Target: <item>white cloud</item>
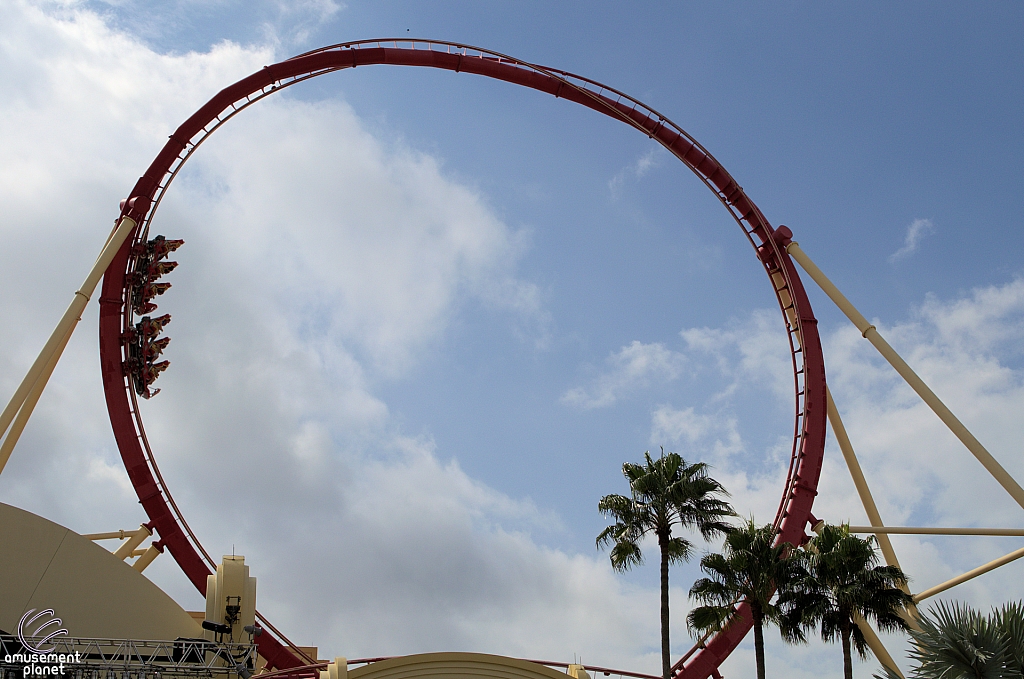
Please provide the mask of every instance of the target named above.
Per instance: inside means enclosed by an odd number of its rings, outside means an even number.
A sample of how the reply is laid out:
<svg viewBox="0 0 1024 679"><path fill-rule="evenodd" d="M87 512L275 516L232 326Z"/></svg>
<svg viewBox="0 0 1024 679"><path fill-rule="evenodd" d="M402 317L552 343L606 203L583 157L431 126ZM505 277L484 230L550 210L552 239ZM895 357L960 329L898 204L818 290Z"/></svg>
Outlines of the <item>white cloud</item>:
<svg viewBox="0 0 1024 679"><path fill-rule="evenodd" d="M851 325L822 330L829 383L884 521L890 525L972 526L1019 526L1021 510ZM1024 428L1019 413L1024 411L1024 377L1019 348L1024 340L1024 280L980 288L952 301L930 297L907 319L887 327L876 321L880 331L1015 478L1024 481L1024 459L1020 454ZM750 394L768 385L785 401L787 376L782 366L769 364L756 348L765 342L780 343L765 321L772 314L762 311L728 329L685 330L690 360L695 362L700 352L714 357L716 368L732 379L728 388L711 396L705 405L677 410L665 405L652 411L652 441L667 439L703 450L741 513L749 511L761 522L774 516L782 489L790 441L782 440L759 453L743 440L739 454L721 451L720 442L729 440L734 410L740 431L748 434L758 400ZM1013 539L896 536L891 540L915 592L925 589L1016 549ZM833 437L830 433L814 513L831 522L869 523ZM1016 562L943 594L984 607L1021 596L1021 563ZM836 649L786 648L775 635L767 635L770 665L781 665L796 676L811 676L835 661ZM735 673L753 663L749 639L722 669ZM904 659L905 641L895 636L886 641L897 660ZM784 347L776 347L776 354L785 359Z"/></svg>
<svg viewBox="0 0 1024 679"><path fill-rule="evenodd" d="M934 225L930 219L916 219L908 226L903 246L898 250L889 256L889 262L894 263L909 256L915 252L923 238L934 231Z"/></svg>
<svg viewBox="0 0 1024 679"><path fill-rule="evenodd" d="M324 22L345 7L344 3L335 2L334 0L293 0L289 2L278 0L277 5L282 13L295 14L300 14L307 13L313 16L320 22Z"/></svg>
<svg viewBox="0 0 1024 679"><path fill-rule="evenodd" d="M0 3L0 83L6 94L0 106L0 128L7 131L0 146L0 237L0 315L0 394L10 395L81 283L108 232L119 202L162 144L168 131L222 85L260 67L271 54L222 43L205 55L166 56L150 52L127 35L109 30L94 13L70 10L54 16L27 2ZM117 481L113 471L121 466L103 412L96 357L94 305L87 312L4 475L5 495L30 507L53 507L57 514L137 523L134 493L126 491L123 468ZM92 486L87 492L71 492L87 478Z"/></svg>
<svg viewBox="0 0 1024 679"><path fill-rule="evenodd" d="M710 414L697 414L692 407L677 410L668 405L661 405L652 413L652 431L650 439L652 444L684 444L691 448L698 444L702 444L703 451L718 459L743 450L744 446L738 427L738 422L735 416L722 413Z"/></svg>
<svg viewBox="0 0 1024 679"><path fill-rule="evenodd" d="M658 163L659 153L662 149L659 145L649 150L632 163L621 170L614 177L608 181L608 188L613 198L617 197L623 185L628 178L637 181L643 178L652 168L656 167Z"/></svg>
<svg viewBox="0 0 1024 679"><path fill-rule="evenodd" d="M462 301L472 296L491 306L535 318L540 311L535 285L514 278L514 268L526 241L496 218L478 194L445 178L436 159L405 149L389 152L364 129L349 107L339 102L304 103L281 99L253 109L204 145L202 156L167 201L176 216L200 211L207 220L230 227L200 232L198 247L207 265L226 257L246 259L237 279L223 282L244 288L243 299L272 299L285 314L282 323L302 324L331 344L347 344L369 359L370 366L394 376L413 363L418 352L439 337Z"/></svg>
<svg viewBox="0 0 1024 679"><path fill-rule="evenodd" d="M544 519L530 503L515 502L469 479L456 465L441 465L427 446L406 441L405 456L385 462L364 459L355 467L340 496L323 495L328 505L318 513L326 519L314 528L304 525L291 537L285 529L271 537L281 539L273 553L261 554L267 583L289 582L297 564L284 554L316 543L326 562L304 569L305 575L286 591L287 599L270 591L264 604L298 634L314 635L317 629L329 630L328 638L345 640L346 650L361 656L446 649L497 652L521 657L540 653L561 656L570 648L606 658L632 655L657 622L643 619L643 608L657 606L651 592L631 591L616 580L602 558L574 556L537 546L526 531L501 527L518 524L526 528ZM337 606L315 605L323 600L324 592L332 592ZM610 646L599 651L594 642L599 639ZM321 536L336 536L326 546Z"/></svg>
<svg viewBox="0 0 1024 679"><path fill-rule="evenodd" d="M645 344L635 340L631 344L612 354L606 360L608 370L594 379L590 387L575 387L565 392L560 399L563 403L586 409L600 408L612 405L620 398L648 385L653 381L667 382L678 379L687 363L683 355L668 349L661 343Z"/></svg>
<svg viewBox="0 0 1024 679"><path fill-rule="evenodd" d="M680 334L696 362L704 363L696 357L701 354L711 360L718 371L730 380L729 385L715 398L723 398L743 385L752 384L767 386L776 395L783 398L792 395L792 370L787 339L778 312L770 310L756 310L745 320L732 322L728 328L691 328L682 330Z"/></svg>
<svg viewBox="0 0 1024 679"><path fill-rule="evenodd" d="M145 41L165 43L168 36L183 29L189 30L191 39L202 40L208 36L258 34L262 43L280 47L290 54L307 49L309 40L317 30L325 26L348 6L335 0L248 0L243 3L220 0L164 0L158 3L141 4L130 0L41 0L37 4L70 10L98 7L103 19ZM232 24L227 27L223 26L226 21Z"/></svg>
<svg viewBox="0 0 1024 679"><path fill-rule="evenodd" d="M308 41L314 30L324 25L347 5L332 0L273 0L268 4L276 10L273 21L264 24L264 33L273 41L281 40L289 45L303 45Z"/></svg>
<svg viewBox="0 0 1024 679"><path fill-rule="evenodd" d="M527 321L542 314L533 285L518 278L515 267L526 243L498 219L478 193L447 178L436 158L372 138L346 104L334 100L313 104L277 97L247 111L206 143L168 194L153 229L187 239L160 310L174 313L161 396L144 404L148 436L179 504L212 554L243 553L260 581L260 607L295 639L334 653L367 655L456 648L562 658L576 651L606 665L657 666L645 643L656 635L658 597L615 578L604 555L580 556L540 546L533 536L565 530L549 512L481 485L435 451L429 440L411 438L399 428L374 388L412 368L442 337L455 314L469 299ZM117 204L175 126L218 89L273 60L271 50L223 43L206 53L159 55L82 9L55 16L20 1L0 5L1 126L12 131L0 146L0 234L5 245L0 252L0 389L10 395L105 238ZM118 460L99 388L94 306L90 308L0 481L0 498L85 532L132 527L145 520ZM165 554L146 573L190 609L201 609L202 601Z"/></svg>

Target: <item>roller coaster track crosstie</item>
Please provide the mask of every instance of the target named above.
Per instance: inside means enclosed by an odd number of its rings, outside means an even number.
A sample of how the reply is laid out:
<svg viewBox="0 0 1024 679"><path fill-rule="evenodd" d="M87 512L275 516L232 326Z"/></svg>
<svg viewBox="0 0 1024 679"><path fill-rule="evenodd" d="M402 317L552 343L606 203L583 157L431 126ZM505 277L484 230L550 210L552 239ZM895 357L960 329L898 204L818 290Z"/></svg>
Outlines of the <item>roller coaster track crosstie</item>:
<svg viewBox="0 0 1024 679"><path fill-rule="evenodd" d="M167 549L199 592L205 595L207 576L216 565L189 527L161 475L143 425L132 375L131 343L123 341L134 329L133 272L149 238L149 227L163 197L179 170L208 136L241 111L270 94L307 79L343 69L374 65L421 66L479 75L542 91L619 120L657 141L693 171L724 205L752 246L778 300L789 341L794 379L795 409L792 455L775 522L779 542L804 543L821 468L826 434L827 403L824 364L817 324L794 264L786 250L792 234L784 227L775 230L740 186L706 149L670 119L622 92L568 72L543 67L480 48L440 41L387 39L346 43L318 49L269 66L222 90L175 130L157 157L135 185L121 211L137 225L105 271L100 299L100 352L105 395L112 426L127 472L143 507L160 536L159 546ZM717 674L719 665L737 646L753 624L748 606L739 604L733 624L687 653L672 669L678 678L701 679ZM286 669L309 665L314 659L305 658L261 616L270 633L258 637L259 651L271 667Z"/></svg>

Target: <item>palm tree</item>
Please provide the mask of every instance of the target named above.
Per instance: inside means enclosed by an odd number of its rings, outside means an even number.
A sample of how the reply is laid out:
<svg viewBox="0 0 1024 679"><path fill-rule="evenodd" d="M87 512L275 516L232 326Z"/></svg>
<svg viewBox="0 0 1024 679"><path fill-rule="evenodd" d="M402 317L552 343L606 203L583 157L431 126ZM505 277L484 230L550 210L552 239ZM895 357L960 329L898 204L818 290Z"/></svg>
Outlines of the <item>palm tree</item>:
<svg viewBox="0 0 1024 679"><path fill-rule="evenodd" d="M939 601L920 621L921 631L911 631L914 644L909 656L919 663L914 673L918 676L943 676L985 679L1002 679L1010 652L1010 640L991 618L970 607L955 602L951 605Z"/></svg>
<svg viewBox="0 0 1024 679"><path fill-rule="evenodd" d="M899 568L891 566L877 566L878 558L871 536L865 540L849 533L849 525L837 526L826 525L800 554L796 576L788 590L780 594L778 604L784 611L780 624L784 637L791 641L804 641L804 631L819 625L822 639L830 642L840 638L843 650L845 679L853 678L851 643L863 659L867 654L866 640L853 618L857 614L874 623L880 630L893 631L910 629L898 612L913 603L911 596L900 587L907 585L907 578Z"/></svg>
<svg viewBox="0 0 1024 679"><path fill-rule="evenodd" d="M693 609L688 616L688 623L693 630L701 632L719 631L732 619L736 602L742 599L748 603L753 618L757 679L765 679L765 667L763 627L765 623L778 624L782 610L772 602L777 590L786 588L794 576L796 563L792 554L793 546L788 543L774 544L776 533L772 525L758 527L751 518L745 524L729 533L725 539L723 554L710 553L701 560L701 569L709 576L695 582L690 591L690 596L706 604Z"/></svg>
<svg viewBox="0 0 1024 679"><path fill-rule="evenodd" d="M730 527L722 518L735 515L729 504L720 498L728 495L722 485L708 475L708 466L703 463L687 464L679 454L666 453L662 447L662 456L655 460L646 451L644 464L624 463L622 471L629 483L631 496L606 495L599 501L598 510L615 522L600 533L596 541L599 549L611 543L610 560L614 570L624 571L644 562L639 542L645 535L653 533L657 537L661 559L661 637L663 679L669 679L671 672L669 633L669 564L688 560L694 547L690 541L673 535L673 527L699 531L706 540L729 531Z"/></svg>
<svg viewBox="0 0 1024 679"><path fill-rule="evenodd" d="M1010 641L1009 652L1007 662L1012 671L1019 677L1024 677L1024 601L1005 603L1002 608L994 610L993 615L994 621L1003 631Z"/></svg>
<svg viewBox="0 0 1024 679"><path fill-rule="evenodd" d="M1020 678L1024 669L1024 607L1018 602L1009 603L985 616L969 606L955 603L940 602L930 608L927 614L919 620L921 630L910 630L913 643L909 656L918 663L911 676L922 678L939 677L973 679L987 679Z"/></svg>

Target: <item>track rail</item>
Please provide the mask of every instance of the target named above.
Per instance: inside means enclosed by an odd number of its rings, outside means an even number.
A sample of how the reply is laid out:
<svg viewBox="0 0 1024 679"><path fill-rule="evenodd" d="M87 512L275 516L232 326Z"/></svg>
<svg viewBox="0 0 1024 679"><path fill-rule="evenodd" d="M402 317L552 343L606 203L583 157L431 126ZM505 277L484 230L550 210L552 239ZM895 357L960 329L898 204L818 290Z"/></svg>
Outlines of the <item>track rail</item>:
<svg viewBox="0 0 1024 679"><path fill-rule="evenodd" d="M100 352L105 394L111 423L128 474L145 510L165 546L200 593L205 594L206 578L214 564L176 505L156 463L124 364L127 358L121 337L134 321L127 299L131 247L147 239L151 222L166 191L186 161L211 133L244 109L272 93L318 75L368 65L393 65L427 67L474 74L534 89L577 103L627 124L655 140L688 166L724 205L750 242L772 285L786 326L793 364L795 404L793 445L786 483L774 523L779 541L802 544L820 473L825 440L826 406L824 364L816 320L792 260L784 249L791 235L787 228L774 229L734 179L706 149L674 122L641 102L617 90L572 73L532 64L492 51L461 44L429 40L383 39L340 44L318 49L266 67L222 90L175 130L159 154L133 188L122 212L136 220L139 226L105 273L100 300ZM711 675L748 632L753 622L747 605L739 604L733 624L684 656L672 669L678 678L703 679ZM284 643L269 633L259 636L260 652L273 667L285 669L309 664L296 647L279 634Z"/></svg>

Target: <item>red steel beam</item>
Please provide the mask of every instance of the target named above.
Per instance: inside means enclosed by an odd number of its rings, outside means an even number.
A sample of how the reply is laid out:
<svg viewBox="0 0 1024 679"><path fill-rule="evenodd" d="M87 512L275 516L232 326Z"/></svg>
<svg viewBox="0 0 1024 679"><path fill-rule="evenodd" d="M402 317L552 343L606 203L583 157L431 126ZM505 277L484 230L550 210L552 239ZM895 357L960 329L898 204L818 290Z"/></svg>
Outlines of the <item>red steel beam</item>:
<svg viewBox="0 0 1024 679"><path fill-rule="evenodd" d="M135 411L123 363L121 334L133 320L126 299L126 279L131 243L143 237L158 198L192 149L189 144L250 103L248 97L264 95L268 87L284 87L306 77L367 65L394 65L428 67L476 74L541 91L574 102L631 125L661 143L705 182L743 227L767 272L783 275L798 324L789 328L791 341L800 343L794 354L794 378L797 384L797 427L789 476L777 519L779 542L802 543L820 475L825 437L826 407L824 364L816 320L794 264L784 249L789 229L776 231L719 162L673 123L642 104L610 88L569 73L548 69L476 48L433 41L401 41L385 47L391 40L360 42L326 48L270 65L222 90L177 128L133 189L121 213L131 216L140 225L105 273L100 301L100 353L105 395L112 427L127 473L146 512L172 556L203 595L210 570L170 509L167 489L158 484L144 446L144 433L140 415ZM740 642L752 625L748 606L740 604L732 624L674 667L677 678L707 679ZM305 662L269 633L257 637L260 652L272 667L283 669L302 666ZM773 282L784 316L787 306ZM417 44L428 44L428 49L416 48Z"/></svg>

